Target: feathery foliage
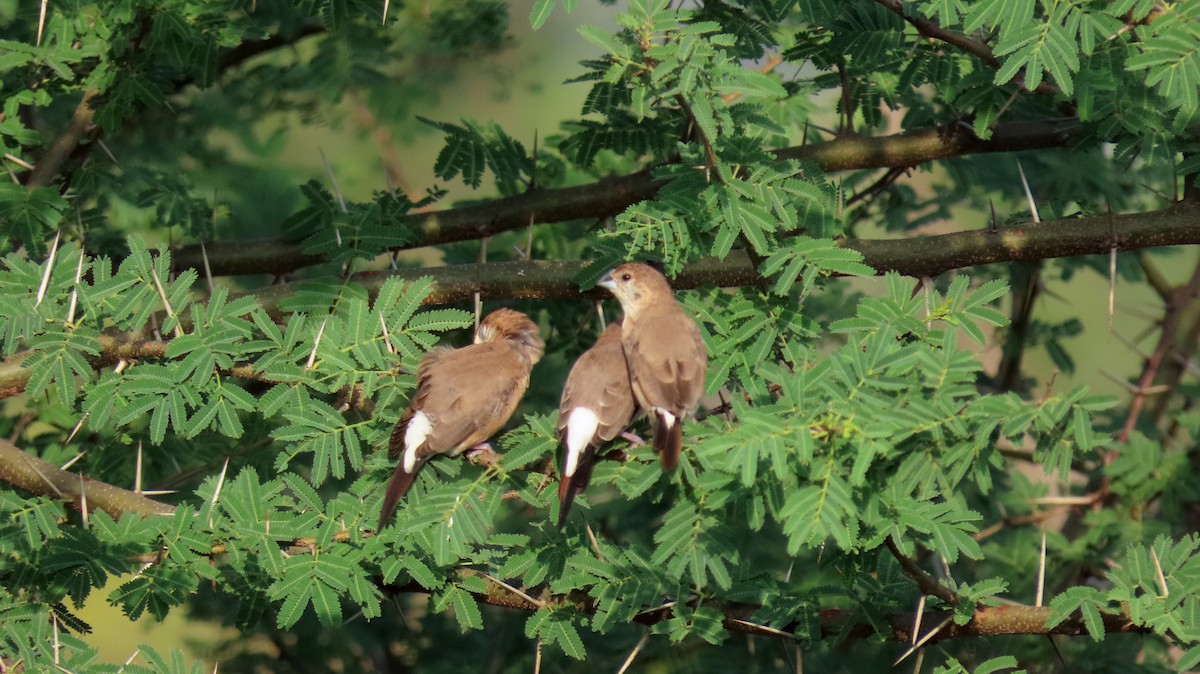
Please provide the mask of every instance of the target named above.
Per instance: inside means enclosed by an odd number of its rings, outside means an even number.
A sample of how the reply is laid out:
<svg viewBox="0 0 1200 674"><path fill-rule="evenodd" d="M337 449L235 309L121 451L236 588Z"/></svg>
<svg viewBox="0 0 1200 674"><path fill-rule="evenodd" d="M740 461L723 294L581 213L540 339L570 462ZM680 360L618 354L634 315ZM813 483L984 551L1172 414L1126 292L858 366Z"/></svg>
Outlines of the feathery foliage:
<svg viewBox="0 0 1200 674"><path fill-rule="evenodd" d="M158 620L176 612L233 626L241 635L216 655L223 671L486 671L620 668L627 661L665 671L875 670L897 660L916 639L931 672L1055 671L1055 651L1075 669L1094 671L1186 671L1200 665L1200 540L1195 533L1199 416L1192 408L1200 272L1178 287L1158 267L1186 257L1117 251L1170 244L1156 220L1184 213L1196 238L1200 1L712 0L695 5L641 0L611 10L616 28L580 27L574 46L579 108L534 142L477 109L443 120L426 103L437 97L482 100L460 82L511 45L507 5L489 0L436 0L421 7L327 0L290 4L197 0L126 0L105 5L50 2L37 13L0 6L0 152L12 179L0 187L0 392L10 400L0 418L0 559L0 670L108 672L85 617L97 603ZM652 260L687 288L679 300L699 325L709 353L704 405L687 423L680 468L664 476L650 447L618 438L562 531L556 529L556 404L569 364L598 334L585 294L606 269L626 259ZM413 391L418 361L435 346L466 342L473 297L527 311L548 342L525 402L483 460L431 460L385 531L373 530L392 463L383 450ZM1087 269L1156 291L1163 303L1131 397L1105 396L1037 372L1043 356L1066 376L1095 368L1077 342L1096 329L1045 305ZM336 175L378 159L340 157L309 171L292 154L306 124L351 125L382 155L388 189L341 191ZM421 133L444 137L425 186L408 183L395 146ZM1046 221L1072 219L1112 249L1111 260L1082 256L1070 241L1036 239ZM125 671L201 672L181 650L144 647ZM535 0L528 20L535 30L579 8L574 1ZM985 243L987 254L960 253L967 237ZM453 204L469 187L484 202Z"/></svg>

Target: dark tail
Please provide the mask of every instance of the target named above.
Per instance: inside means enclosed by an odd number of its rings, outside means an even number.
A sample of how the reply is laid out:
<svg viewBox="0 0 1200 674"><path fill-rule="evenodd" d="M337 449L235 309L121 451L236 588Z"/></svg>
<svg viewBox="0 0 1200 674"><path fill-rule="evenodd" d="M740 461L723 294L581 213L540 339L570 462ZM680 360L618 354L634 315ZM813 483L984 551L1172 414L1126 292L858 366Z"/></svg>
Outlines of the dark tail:
<svg viewBox="0 0 1200 674"><path fill-rule="evenodd" d="M654 421L654 430L653 443L655 450L659 453L661 465L664 472L670 472L676 469L682 449L682 417L676 417L673 425L668 427L664 417L656 413Z"/></svg>
<svg viewBox="0 0 1200 674"><path fill-rule="evenodd" d="M590 481L596 454L596 448L588 446L581 455L574 475L568 478L560 474L560 484L559 489L560 509L557 527L560 531L563 528L571 507L576 496L585 491Z"/></svg>
<svg viewBox="0 0 1200 674"><path fill-rule="evenodd" d="M387 488L382 506L379 525L377 531L381 531L392 521L394 513L398 505L412 485L417 475L424 464L424 459L418 459L411 474L404 470L403 464L398 465Z"/></svg>

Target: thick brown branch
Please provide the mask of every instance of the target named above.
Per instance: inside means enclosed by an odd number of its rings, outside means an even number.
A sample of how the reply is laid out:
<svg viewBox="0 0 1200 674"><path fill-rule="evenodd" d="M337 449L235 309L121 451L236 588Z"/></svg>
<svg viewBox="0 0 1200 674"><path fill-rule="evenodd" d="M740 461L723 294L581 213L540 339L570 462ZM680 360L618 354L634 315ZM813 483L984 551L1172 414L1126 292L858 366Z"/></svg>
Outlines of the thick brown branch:
<svg viewBox="0 0 1200 674"><path fill-rule="evenodd" d="M419 236L409 248L476 239L536 224L600 218L620 212L629 205L652 198L665 183L654 179L648 169L631 175L608 178L582 186L534 190L515 196L438 211L411 214L407 222ZM916 131L885 137L845 137L826 142L779 150L774 154L781 159L802 159L814 161L825 171L914 166L936 160L963 155L1058 147L1064 144L1077 120L1066 119L1054 121L1022 122L999 125L989 140L981 140L967 127L961 125ZM281 274L321 262L324 258L304 253L298 244L274 240L252 241L218 241L205 244L213 275ZM175 252L176 268L203 268L199 244L178 247Z"/></svg>
<svg viewBox="0 0 1200 674"><path fill-rule="evenodd" d="M935 276L951 270L986 264L1107 253L1115 246L1118 251L1200 243L1200 206L1181 204L1167 209L1145 213L1047 221L1037 224L1028 223L995 232L979 230L912 238L843 241L844 246L861 252L865 263L881 273L891 271L918 278ZM473 264L357 274L354 279L372 292L393 276L410 280L430 275L437 285L427 304L452 304L469 302L477 290L483 299L532 299L599 298L607 296L599 291L581 293L573 278L584 268L584 262L523 260L491 263L481 266ZM734 251L723 260L710 258L690 264L672 283L678 289L756 285L764 281L744 251ZM294 284L283 284L253 293L267 309L273 309L294 291Z"/></svg>
<svg viewBox="0 0 1200 674"><path fill-rule="evenodd" d="M65 500L75 508L81 508L82 496L86 494L88 508L102 510L117 520L124 512L143 516L171 514L174 510L171 506L157 502L138 493L86 478L63 470L55 465L27 453L7 441L0 440L0 481L31 494L55 496Z"/></svg>
<svg viewBox="0 0 1200 674"><path fill-rule="evenodd" d="M80 477L21 450L7 441L0 440L0 480L30 494L59 496L78 508L85 492L89 508L101 509L117 520L125 512L143 516L172 514L174 508L128 490ZM1086 630L1080 619L1070 619L1052 629L1046 629L1050 609L1023 606L978 608L972 620L965 625L948 624L933 640L1000 635L1085 634ZM487 592L473 594L478 603L534 612L546 604L573 606L587 613L595 613L595 607L589 598L577 596L544 598L541 605L498 583L489 583ZM707 602L724 614L724 626L730 632L775 637L791 637L798 626L791 625L778 629L761 626L750 620L759 607L751 604ZM846 621L855 619L852 613L836 611L821 611L822 635L844 635L865 639L873 634L872 626L864 622L846 626ZM890 618L891 637L900 642L912 642L911 626L914 622L911 615L895 615ZM1103 614L1105 632L1146 632L1122 616ZM670 604L638 613L634 620L644 624L654 624L671 618L673 614ZM312 551L316 541L297 540L290 544L289 551L297 555ZM427 592L416 583L384 588L391 592ZM936 624L949 614L926 614L926 624ZM221 544L212 551L216 556L226 551ZM348 532L334 538L349 541ZM461 573L467 575L477 573L465 568ZM157 556L146 558L152 562Z"/></svg>
<svg viewBox="0 0 1200 674"><path fill-rule="evenodd" d="M904 239L846 241L842 244L863 254L865 263L880 272L893 271L912 277L933 277L950 270L986 264L1093 254L1108 254L1112 247L1120 252L1175 245L1200 244L1200 205L1182 203L1161 211L1030 223L995 232L982 230ZM584 262L523 260L480 265L470 264L355 274L354 280L374 294L390 277L414 280L428 275L436 284L426 303L432 305L461 304L471 301L477 290L483 300L601 298L607 294L596 290L581 293L574 279L583 268ZM723 260L707 259L690 264L672 283L677 289L749 286L764 282L745 251L734 251ZM103 353L91 361L99 367L124 359L163 357L167 342L149 339L144 334L102 337ZM21 352L0 364L0 398L15 395L23 390L30 373L21 366L29 354ZM253 292L265 309L277 316L280 303L294 293L296 284L284 284Z"/></svg>
<svg viewBox="0 0 1200 674"><path fill-rule="evenodd" d="M980 607L966 625L958 625L952 622L930 639L930 643L949 639L1006 635L1083 635L1088 633L1081 619L1072 617L1052 629L1046 627L1050 614L1050 608L1022 606ZM780 638L794 638L798 625L788 625L778 629L762 626L752 621L752 616L761 607L751 604L706 601L705 606L718 609L724 616L723 625L728 632ZM875 634L870 624L856 621L853 613L838 610L820 612L821 637L844 635L850 638L867 638ZM473 593L477 603L531 612L542 608L528 598L495 583L489 583L487 592ZM905 643L913 642L912 628L915 622L911 614L897 614L888 618L892 639ZM1105 633L1144 633L1150 630L1135 625L1122 615L1102 614ZM595 613L595 607L589 597L543 597L543 605L571 606L585 613ZM638 613L634 620L642 624L651 625L670 619L674 613L669 603L660 609L651 609ZM393 593L423 593L428 591L414 583L384 588ZM951 614L944 612L926 612L923 623L927 625L938 624Z"/></svg>

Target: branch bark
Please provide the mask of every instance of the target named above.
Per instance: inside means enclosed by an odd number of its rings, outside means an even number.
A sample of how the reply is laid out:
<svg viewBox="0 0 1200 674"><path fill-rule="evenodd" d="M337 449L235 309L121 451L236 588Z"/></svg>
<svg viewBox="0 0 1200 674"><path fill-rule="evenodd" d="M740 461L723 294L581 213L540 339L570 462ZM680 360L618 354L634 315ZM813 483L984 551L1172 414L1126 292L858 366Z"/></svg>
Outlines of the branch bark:
<svg viewBox="0 0 1200 674"><path fill-rule="evenodd" d="M406 223L417 236L405 249L476 239L536 224L601 218L618 213L632 204L651 199L665 183L654 179L649 169L625 176L612 177L581 186L534 190L518 195L449 209L410 214ZM989 140L980 139L964 125L913 131L885 137L850 137L775 151L777 158L811 160L828 172L870 168L901 168L955 156L1059 147L1065 144L1077 119L1007 123L998 126ZM274 240L218 241L205 244L212 275L282 274L322 262L324 257L305 253L297 243ZM176 247L174 257L176 268L202 268L203 261L199 243Z"/></svg>
<svg viewBox="0 0 1200 674"><path fill-rule="evenodd" d="M1200 205L1183 202L1161 211L1026 223L995 232L980 230L905 239L844 241L844 246L861 252L865 263L880 272L893 271L916 278L936 276L947 271L985 264L1107 253L1114 247L1120 252L1175 245L1200 244ZM483 300L520 299L604 299L608 294L595 289L581 291L574 280L586 263L574 261L522 260L482 264L468 264L355 274L353 279L373 294L391 277L412 280L428 276L436 282L426 305L462 304L472 301L477 290ZM711 257L691 263L672 283L676 289L749 286L765 282L745 251L734 251L722 261ZM151 340L142 332L106 336L101 339L102 353L90 361L98 368L125 359L164 357L167 341ZM29 371L22 366L29 353L19 353L0 363L0 399L21 393L29 378ZM280 303L294 293L298 283L287 283L252 292L263 308L278 317ZM249 370L234 370L233 376L249 376Z"/></svg>
<svg viewBox="0 0 1200 674"><path fill-rule="evenodd" d="M959 626L952 621L926 643L933 643L950 639L1008 635L1087 635L1087 630L1081 617L1072 617L1053 628L1046 628L1051 611L1048 607L1008 606L977 608L970 622ZM472 593L477 603L529 612L536 611L546 605L575 608L589 615L597 610L589 597L569 596L553 597L542 601L541 605L507 588L490 582L486 592ZM704 605L717 609L724 615L723 625L729 633L754 635L776 638L797 638L798 623L775 628L754 623L751 618L761 607L755 604L708 601ZM821 637L869 638L877 634L871 624L862 620L852 611L826 610L820 612ZM915 623L913 614L894 614L887 618L893 640L903 643L913 643L912 627ZM1125 616L1101 613L1105 633L1149 633L1148 629L1134 624ZM633 621L647 625L657 624L673 617L672 603L659 608L637 613ZM384 586L385 591L393 593L426 593L431 592L414 582L401 586ZM939 624L952 613L931 611L925 613L923 623L927 625ZM472 570L461 570L462 575L473 574Z"/></svg>
<svg viewBox="0 0 1200 674"><path fill-rule="evenodd" d="M988 264L1108 253L1114 246L1118 252L1200 243L1200 205L1181 203L1159 211L1122 215L1109 215L1025 223L999 231L977 230L914 238L846 240L841 245L862 253L864 263L881 273L891 271L916 278L936 276L951 270ZM596 290L580 291L574 280L586 263L572 261L522 260L482 264L468 264L356 274L353 279L374 293L390 277L414 279L426 276L433 277L437 287L426 303L437 305L469 302L477 290L483 299L532 299L605 298L607 294ZM691 263L671 284L677 289L747 286L764 282L745 251L734 251L724 259L708 258ZM288 283L253 292L265 308L273 310L294 291L295 284Z"/></svg>
<svg viewBox="0 0 1200 674"><path fill-rule="evenodd" d="M26 492L37 495L53 495L66 500L68 504L76 508L81 508L82 498L85 494L88 507L102 510L117 520L124 512L143 516L168 515L175 511L171 506L157 502L138 493L100 482L63 470L57 466L27 453L5 440L0 440L0 481Z"/></svg>
<svg viewBox="0 0 1200 674"><path fill-rule="evenodd" d="M26 453L7 441L0 440L0 480L20 490L37 495L56 495L78 508L85 492L88 506L103 510L115 519L127 513L143 516L170 515L175 509L134 492L79 476ZM1001 635L1087 634L1081 619L1071 618L1050 630L1046 626L1051 610L1043 607L1004 606L979 608L970 622L961 626L951 623L930 640ZM495 583L489 583L487 592L472 593L478 603L531 612L549 604L574 607L586 613L594 613L596 609L590 598L578 595L551 597L540 605L530 600L529 594L521 594ZM723 624L729 632L774 637L794 637L798 624L776 629L756 624L750 619L760 607L752 604L721 602L705 602L724 614ZM861 621L851 612L833 610L820 612L822 636L871 637L875 632L869 623ZM911 643L913 616L898 613L888 619L894 640ZM1123 616L1102 614L1105 632L1147 632ZM674 612L669 604L641 612L633 620L648 625L670 619ZM426 593L430 591L414 583L399 586L384 586L385 590L394 593ZM294 554L312 552L314 541L292 541L287 549ZM937 624L949 614L926 614L926 624ZM226 551L220 544L212 553L218 555ZM472 569L461 569L463 575L476 574ZM346 534L340 540L350 540Z"/></svg>
<svg viewBox="0 0 1200 674"><path fill-rule="evenodd" d="M961 33L946 29L930 19L919 16L911 16L905 12L904 3L900 0L874 0L880 5L896 14L916 29L922 36L943 42L974 56L995 71L1002 66L990 47ZM1043 81L1032 91L1042 94L1052 95L1061 93L1060 88L1051 83ZM1013 80L1024 86L1024 71Z"/></svg>
<svg viewBox="0 0 1200 674"><path fill-rule="evenodd" d="M915 583L922 594L937 597L947 604L954 605L958 604L959 598L954 592L924 571L915 561L904 554L895 542L890 534L885 540L885 545L904 571Z"/></svg>
<svg viewBox="0 0 1200 674"><path fill-rule="evenodd" d="M38 162L27 178L25 184L29 188L44 187L50 185L58 175L65 163L85 139L89 139L96 129L93 125L95 111L94 107L100 92L96 90L89 90L84 93L77 106L67 127L57 138Z"/></svg>

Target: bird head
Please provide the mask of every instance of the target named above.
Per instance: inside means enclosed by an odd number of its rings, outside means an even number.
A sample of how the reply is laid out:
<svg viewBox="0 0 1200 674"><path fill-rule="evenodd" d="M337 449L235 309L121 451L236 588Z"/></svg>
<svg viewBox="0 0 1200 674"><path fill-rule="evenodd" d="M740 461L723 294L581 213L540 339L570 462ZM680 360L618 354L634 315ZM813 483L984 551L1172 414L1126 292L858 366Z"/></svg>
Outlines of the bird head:
<svg viewBox="0 0 1200 674"><path fill-rule="evenodd" d="M490 312L481 322L474 340L476 344L510 340L520 353L530 360L530 365L536 364L543 355L545 346L537 326L523 313L505 308Z"/></svg>
<svg viewBox="0 0 1200 674"><path fill-rule="evenodd" d="M601 278L597 285L607 288L620 302L627 317L635 317L643 306L658 299L672 297L672 292L666 277L649 265L639 263L627 263L617 267Z"/></svg>

